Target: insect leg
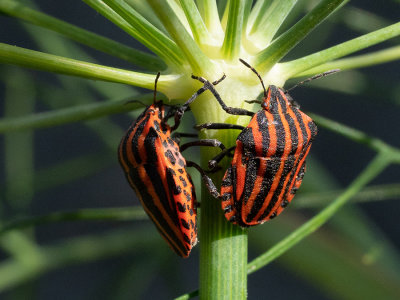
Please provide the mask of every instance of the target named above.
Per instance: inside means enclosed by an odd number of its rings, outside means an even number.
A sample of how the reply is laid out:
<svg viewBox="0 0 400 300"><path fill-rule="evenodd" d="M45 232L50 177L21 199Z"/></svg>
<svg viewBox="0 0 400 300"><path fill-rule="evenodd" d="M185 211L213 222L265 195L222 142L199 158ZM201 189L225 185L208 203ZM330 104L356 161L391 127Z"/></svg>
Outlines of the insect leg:
<svg viewBox="0 0 400 300"><path fill-rule="evenodd" d="M210 160L209 159L208 165L211 170L215 169L220 161L227 155L229 155L236 147L237 146L233 146L229 148L227 148L222 151L217 155Z"/></svg>
<svg viewBox="0 0 400 300"><path fill-rule="evenodd" d="M189 109L189 105L200 95L205 91L208 89L205 85L197 91L181 106L176 110L174 118L175 124L171 127L171 131L175 130L179 125L182 117L185 112L185 111ZM211 86L216 85L226 78L226 77L225 73L221 78L217 80L212 83L210 83L207 81Z"/></svg>
<svg viewBox="0 0 400 300"><path fill-rule="evenodd" d="M219 147L221 150L225 150L226 147L220 141L216 139L201 139L203 140L199 140L186 143L180 146L180 151L182 152L188 148L194 146L202 146Z"/></svg>
<svg viewBox="0 0 400 300"><path fill-rule="evenodd" d="M217 189L210 177L208 177L204 170L198 165L195 163L191 161L187 161L187 166L196 168L201 175L204 182L207 188L212 196L218 199L220 198L220 194Z"/></svg>
<svg viewBox="0 0 400 300"><path fill-rule="evenodd" d="M205 129L235 129L242 130L246 127L240 125L224 123L203 123L205 124L200 124L193 127L198 130Z"/></svg>
<svg viewBox="0 0 400 300"><path fill-rule="evenodd" d="M244 115L253 116L254 112L244 109L240 108L228 107L221 98L217 91L215 89L212 83L211 83L207 80L205 78L192 75L192 78L198 80L204 84L203 88L210 90L211 92L224 110L228 113L234 115Z"/></svg>

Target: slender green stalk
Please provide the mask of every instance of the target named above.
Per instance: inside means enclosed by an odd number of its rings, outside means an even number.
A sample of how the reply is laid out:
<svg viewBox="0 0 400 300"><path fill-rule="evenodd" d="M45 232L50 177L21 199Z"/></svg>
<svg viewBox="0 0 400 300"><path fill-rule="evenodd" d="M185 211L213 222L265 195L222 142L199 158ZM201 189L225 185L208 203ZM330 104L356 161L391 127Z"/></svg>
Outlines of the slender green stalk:
<svg viewBox="0 0 400 300"><path fill-rule="evenodd" d="M83 29L48 15L25 6L18 1L12 0L2 0L0 3L0 11L12 16L16 17L31 23L59 33L73 40L93 48L130 62L138 66L146 68L150 70L157 71L164 70L166 67L165 63L157 57L124 45L115 41Z"/></svg>
<svg viewBox="0 0 400 300"><path fill-rule="evenodd" d="M104 1L98 0L82 0L111 21L136 39L160 57L170 66L179 69L183 62L182 60L181 51L174 42L169 39L166 35L155 27L134 10L133 8L123 1L119 0L112 1L108 0Z"/></svg>
<svg viewBox="0 0 400 300"><path fill-rule="evenodd" d="M211 37L210 36L198 9L194 1L179 0L183 10L184 10L185 14L190 26L194 39L199 46L208 44Z"/></svg>
<svg viewBox="0 0 400 300"><path fill-rule="evenodd" d="M77 76L87 78L114 82L123 83L150 89L154 89L154 75L124 70L76 60L18 47L0 43L0 62L3 63L19 65L25 67L58 73ZM180 76L168 75L164 75L160 77L159 84L160 92Z"/></svg>
<svg viewBox="0 0 400 300"><path fill-rule="evenodd" d="M18 218L9 222L7 222L0 226L0 236L12 230L36 226L45 224L62 222L83 220L100 221L108 220L109 221L122 221L145 220L149 220L142 207L121 207L119 208L108 208L86 209L82 209L73 211L57 212L45 215L33 217Z"/></svg>
<svg viewBox="0 0 400 300"><path fill-rule="evenodd" d="M312 113L308 114L318 125L352 140L365 145L374 150L378 152L381 151L386 150L398 152L398 150L393 149L393 148L381 140L377 138L372 137L358 130L339 123L335 121L326 118Z"/></svg>
<svg viewBox="0 0 400 300"><path fill-rule="evenodd" d="M282 76L285 78L290 78L311 68L352 53L400 35L400 22L399 22L392 25L367 34L316 53L288 62L280 64L279 68Z"/></svg>
<svg viewBox="0 0 400 300"><path fill-rule="evenodd" d="M322 0L317 4L315 8L287 31L276 39L265 49L256 55L254 59L254 66L258 71L263 73L268 71L284 56L303 39L324 20L328 17L340 7L350 0Z"/></svg>
<svg viewBox="0 0 400 300"><path fill-rule="evenodd" d="M37 249L36 255L26 256L26 260L7 259L0 264L0 291L6 290L32 279L36 278L44 273L64 266L89 262L112 256L119 256L141 250L144 248L148 251L159 248L156 241L151 238L156 235L149 234L148 230L141 228L139 232L132 229L120 230L100 235L84 236L77 238L68 239L56 245L42 247Z"/></svg>
<svg viewBox="0 0 400 300"><path fill-rule="evenodd" d="M353 182L346 190L346 191L328 206L314 217L292 233L265 253L250 262L248 266L248 273L250 274L258 270L277 258L295 245L309 235L314 232L324 224L346 203L364 186L373 179L387 167L390 163L390 161L384 154L379 153L366 168Z"/></svg>
<svg viewBox="0 0 400 300"><path fill-rule="evenodd" d="M197 1L197 5L200 13L209 33L216 37L221 36L223 36L223 31L218 13L217 1L215 0L205 0L201 1Z"/></svg>
<svg viewBox="0 0 400 300"><path fill-rule="evenodd" d="M17 211L25 212L29 206L32 199L34 186L34 137L32 131L28 131L4 135L4 168L6 185L5 188L5 201L1 205L7 205ZM19 69L10 69L6 69L6 84L4 102L4 116L8 118L22 118L26 114L30 114L34 110L36 89L33 83L32 78Z"/></svg>
<svg viewBox="0 0 400 300"><path fill-rule="evenodd" d="M161 22L147 1L139 0L126 0L125 2L129 4L133 8L148 21L160 30L166 34L168 34L166 30L163 26Z"/></svg>
<svg viewBox="0 0 400 300"><path fill-rule="evenodd" d="M104 151L97 153L84 154L80 156L64 160L62 162L56 163L48 167L37 170L34 179L34 190L35 194L52 189L77 180L93 175L110 166L115 165L115 148L117 141L113 144L113 151ZM116 139L123 135L122 129L121 132Z"/></svg>
<svg viewBox="0 0 400 300"><path fill-rule="evenodd" d="M241 46L244 13L246 4L246 0L231 0L229 6L229 16L225 32L225 36L224 41L222 48L222 53L224 57L228 60L237 60L240 54Z"/></svg>
<svg viewBox="0 0 400 300"><path fill-rule="evenodd" d="M52 127L72 122L76 122L98 118L112 114L127 112L139 108L143 108L145 104L142 102L137 102L133 99L122 99L124 100L112 101L75 106L63 109L52 111L39 113L31 115L26 115L14 118L6 118L0 119L0 133L7 132L17 131L36 128L43 128ZM141 96L139 101L146 101L147 103L151 103L153 95L148 93L147 95Z"/></svg>
<svg viewBox="0 0 400 300"><path fill-rule="evenodd" d="M268 10L268 9L272 3L272 1L268 0L258 0L254 5L249 16L248 22L247 33L251 32L253 27L258 25L257 24L262 21L263 16L265 16L265 15Z"/></svg>
<svg viewBox="0 0 400 300"><path fill-rule="evenodd" d="M377 51L367 54L352 57L348 58L340 59L325 63L316 67L309 69L304 72L292 75L293 77L302 76L309 76L320 73L330 70L336 69L345 70L361 68L389 62L400 59L400 46L395 46L383 50Z"/></svg>
<svg viewBox="0 0 400 300"><path fill-rule="evenodd" d="M287 16L291 11L294 6L297 2L297 0L291 0L283 1L279 0L275 0L271 3L263 6L264 10L260 10L249 33L250 33L248 38L261 49L268 45L271 41L282 24L285 20ZM265 10L266 6L269 9Z"/></svg>
<svg viewBox="0 0 400 300"><path fill-rule="evenodd" d="M0 235L12 230L53 223L72 221L121 221L148 220L145 213L141 207L118 207L116 208L103 208L83 209L71 211L62 211L39 216L19 218L5 223L0 227ZM352 202L363 203L363 202L382 201L389 199L400 198L400 184L383 184L385 185L372 186L362 189L352 197ZM333 190L335 191L310 193L301 193L296 197L296 201L293 205L294 208L314 208L323 206L335 199L346 191L341 190Z"/></svg>
<svg viewBox="0 0 400 300"><path fill-rule="evenodd" d="M199 291L197 290L190 292L180 296L174 299L177 300L186 300L199 296Z"/></svg>
<svg viewBox="0 0 400 300"><path fill-rule="evenodd" d="M190 65L192 73L201 74L208 77L213 76L215 71L211 62L207 56L202 51L192 38L174 13L168 2L161 0L148 0L149 4L151 5L165 27L182 52L186 60Z"/></svg>
<svg viewBox="0 0 400 300"><path fill-rule="evenodd" d="M362 203L367 202L384 201L390 199L395 199L400 198L400 184L381 184L383 185L372 186L365 188L361 190L352 198L352 202ZM305 193L301 193L296 196L296 200L291 207L302 208L310 208L319 207L331 202L333 198L334 199L345 191L339 190L333 190L325 192Z"/></svg>
<svg viewBox="0 0 400 300"><path fill-rule="evenodd" d="M377 12L368 11L355 7L349 5L344 8L338 16L338 21L343 22L348 28L362 33L366 33L371 32L384 27L391 25L391 22L386 18L375 13Z"/></svg>

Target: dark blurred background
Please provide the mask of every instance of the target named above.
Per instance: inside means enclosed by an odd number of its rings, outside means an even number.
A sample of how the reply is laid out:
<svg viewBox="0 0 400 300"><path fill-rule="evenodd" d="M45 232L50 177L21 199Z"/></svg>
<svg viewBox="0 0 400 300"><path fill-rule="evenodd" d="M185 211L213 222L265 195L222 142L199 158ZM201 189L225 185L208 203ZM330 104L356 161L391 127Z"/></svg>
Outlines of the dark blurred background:
<svg viewBox="0 0 400 300"><path fill-rule="evenodd" d="M39 245L50 245L64 239L100 233L115 229L132 230L132 234L149 233L149 241L144 241L140 248L127 253L123 252L106 259L61 268L43 275L31 283L10 290L0 296L12 299L127 299L169 299L198 288L198 248L185 260L178 258L166 245L149 221L122 222L98 222L84 221L38 226L34 234ZM107 147L97 131L94 135L92 128L81 122L47 129L35 130L33 137L33 169L40 178L35 181L33 196L21 195L21 205L15 205L8 200L3 203L1 217L6 220L23 215L39 215L58 211L82 208L140 205L129 187L117 162L116 150L119 136L113 138ZM399 129L400 125L400 62L393 62L386 64L342 73L296 89L290 94L302 105L302 110L316 113L358 129L379 138L396 147L400 147ZM374 151L322 128L313 145L308 166L310 174L305 175L304 186L299 193L313 191L313 174L328 173L329 187L334 189L347 187L374 156ZM248 294L250 299L332 299L345 298L336 294L303 271L303 265L290 263L290 256L301 260L295 246L285 256L249 277ZM34 92L30 95L35 101L34 108L36 112L77 104L71 97L80 95L81 91L71 81L69 85L62 82L54 75L0 64L1 79L0 88L0 114L4 113L3 100L6 96L6 84L24 77ZM37 0L37 4L43 12L137 48L144 49L125 33L80 1L63 1ZM346 19L346 14L339 12L309 35L286 59L296 58L348 40L365 33L352 26L351 18ZM384 233L390 243L399 251L400 246L398 218L400 202L387 200L356 205L357 211L363 213L380 233ZM0 42L41 51L40 46L19 22L11 18L0 15ZM350 1L349 7L364 10L380 17L390 25L399 21L400 9L397 1ZM98 167L58 185L57 178L40 177L40 172L66 161L60 168L61 176L75 172L73 161L78 157L87 163L90 156ZM268 223L250 233L249 260L265 251L276 241L281 240L285 235L274 236L274 232L268 233ZM82 46L98 63L111 66L133 69L128 63ZM391 166L371 184L400 183L400 166ZM311 210L292 210L288 209L280 218L293 218L293 226L298 226L315 213ZM137 113L118 115L106 119L124 131ZM111 84L103 84L115 91L114 100L137 94L138 89L120 89ZM84 98L89 90L90 96L97 101L110 99L90 87L81 92ZM360 52L365 53L399 44L398 38ZM325 239L336 238L336 233L325 227L316 234ZM4 162L5 137L0 135L0 154ZM1 167L0 182L4 187L5 175ZM187 117L186 122L189 128L194 121ZM4 188L1 196L4 201L7 197ZM62 99L57 96L64 91L66 96ZM191 152L191 156L196 159L198 152ZM114 143L115 153L111 152ZM4 251L2 257L8 257ZM48 31L42 30L44 36Z"/></svg>

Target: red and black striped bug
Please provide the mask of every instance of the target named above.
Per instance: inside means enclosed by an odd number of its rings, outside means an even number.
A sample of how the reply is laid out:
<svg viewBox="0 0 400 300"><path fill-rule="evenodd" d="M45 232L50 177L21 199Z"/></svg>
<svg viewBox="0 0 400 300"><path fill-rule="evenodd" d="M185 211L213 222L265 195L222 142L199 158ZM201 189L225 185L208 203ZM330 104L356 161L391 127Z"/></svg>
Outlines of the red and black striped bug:
<svg viewBox="0 0 400 300"><path fill-rule="evenodd" d="M253 71L259 78L264 91L263 101L246 101L250 103L255 102L261 103L262 109L255 113L244 109L228 107L211 84L202 77L192 77L203 82L205 87L212 92L223 109L229 114L253 116L246 128L238 125L218 123L208 123L196 126L200 129L242 129L236 141L236 146L223 151L210 162L210 167L215 166L226 154L235 149L232 161L223 178L220 197L222 201L222 206L226 219L235 224L245 227L261 224L279 215L291 201L301 184L305 170L305 160L309 152L311 144L317 133L317 127L311 118L299 110L299 107L285 91L275 86L271 85L266 89L261 77L254 68L244 61L239 60ZM338 71L334 70L314 77L313 79Z"/></svg>
<svg viewBox="0 0 400 300"><path fill-rule="evenodd" d="M182 106L175 112L175 123L172 128L165 122L172 114L165 114L165 109L162 101L156 101L156 91L157 83L160 73L158 73L155 82L154 97L153 104L147 107L130 127L121 141L118 150L119 161L129 183L136 193L145 210L162 236L176 253L186 258L197 241L196 208L196 197L193 182L185 167L192 166L200 171L207 184L208 178L196 163L185 160L181 152L191 146L217 146L224 150L223 144L214 139L195 141L185 144L180 147L171 134L179 125L181 117L190 104L195 98L207 89L203 88L199 90ZM217 84L220 80L213 83Z"/></svg>

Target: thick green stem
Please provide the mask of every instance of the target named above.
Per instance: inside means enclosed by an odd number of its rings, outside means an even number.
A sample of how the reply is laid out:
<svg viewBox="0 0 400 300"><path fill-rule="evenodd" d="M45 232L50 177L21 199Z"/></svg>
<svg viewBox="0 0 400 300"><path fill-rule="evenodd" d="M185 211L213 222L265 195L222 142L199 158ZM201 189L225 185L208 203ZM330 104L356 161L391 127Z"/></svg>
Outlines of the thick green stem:
<svg viewBox="0 0 400 300"><path fill-rule="evenodd" d="M247 293L247 230L243 229L237 225L233 225L225 219L221 206L221 201L211 197L207 189L203 186L202 195L200 221L200 294L200 299L246 299ZM223 130L218 130L216 138L220 139L227 147L235 143L236 135L231 132ZM205 167L208 161L217 151L210 151L210 149L201 149L202 166ZM215 183L218 188L224 174L221 171L211 175ZM223 159L222 164L225 170L229 161L228 159Z"/></svg>
<svg viewBox="0 0 400 300"><path fill-rule="evenodd" d="M200 299L246 299L247 293L247 230L243 229L236 225L233 225L224 218L220 202L210 196L208 190L203 187L202 194L200 221L200 241L201 245L200 250ZM224 174L218 172L218 179ZM220 182L216 182L218 187ZM217 179L214 175L213 179Z"/></svg>

